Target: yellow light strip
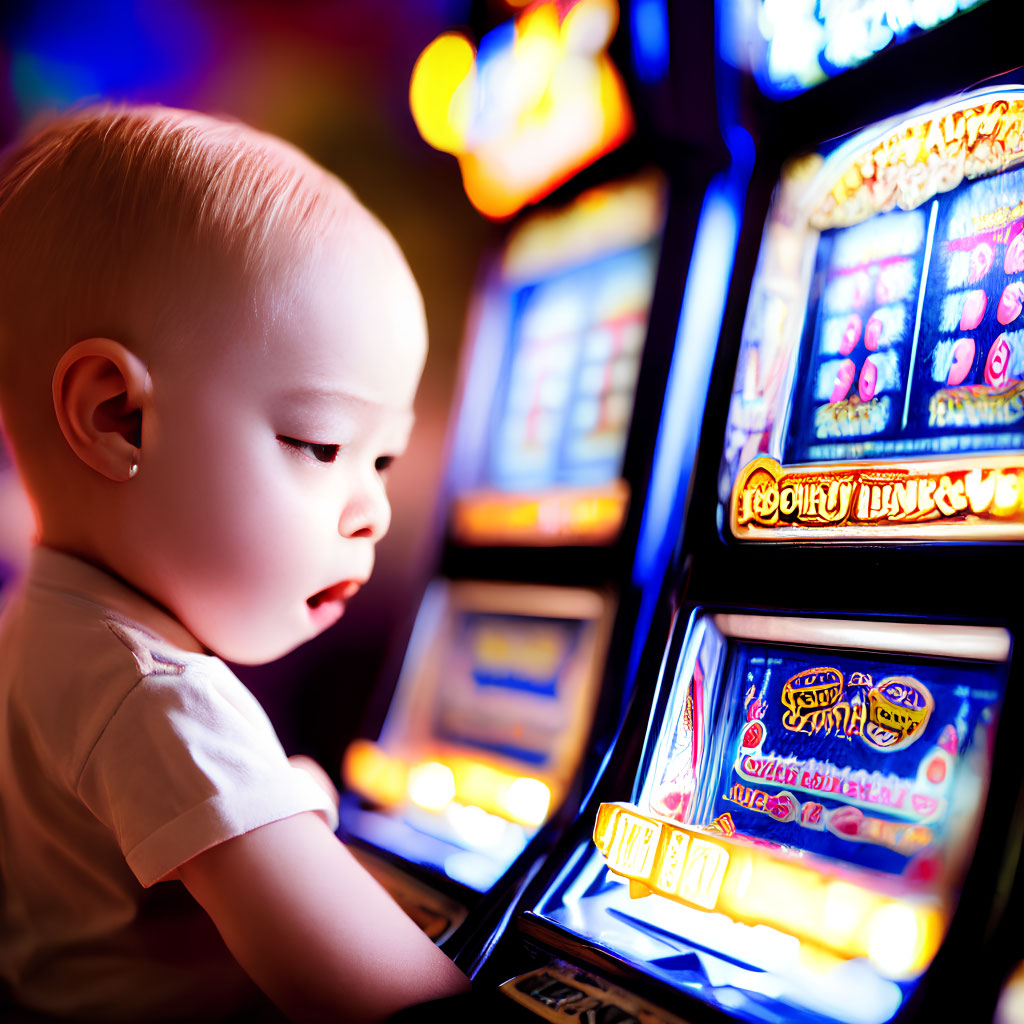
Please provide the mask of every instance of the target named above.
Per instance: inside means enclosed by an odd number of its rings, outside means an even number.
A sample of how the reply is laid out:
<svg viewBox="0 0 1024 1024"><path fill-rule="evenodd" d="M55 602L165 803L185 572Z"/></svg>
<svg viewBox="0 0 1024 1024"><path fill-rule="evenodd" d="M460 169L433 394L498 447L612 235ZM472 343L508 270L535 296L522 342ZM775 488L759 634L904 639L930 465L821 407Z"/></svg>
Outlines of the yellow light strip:
<svg viewBox="0 0 1024 1024"><path fill-rule="evenodd" d="M639 898L653 893L700 910L720 912L741 923L769 925L844 958L867 957L881 974L896 980L916 976L930 963L948 925L948 909L937 899L905 899L839 874L771 850L646 815L626 803L601 804L593 839L612 872L628 880L630 895Z"/></svg>
<svg viewBox="0 0 1024 1024"><path fill-rule="evenodd" d="M629 501L629 488L625 481L615 480L600 488L561 488L539 493L506 494L492 491L462 495L455 500L453 510L453 534L463 544L599 545L613 543L621 531Z"/></svg>
<svg viewBox="0 0 1024 1024"><path fill-rule="evenodd" d="M425 810L441 814L453 803L478 807L489 813L527 827L537 827L546 821L552 808L562 799L565 787L553 778L521 775L486 761L434 752L414 759L391 755L378 744L368 740L356 740L347 749L343 764L343 779L350 790L385 808L398 808L410 802Z"/></svg>
<svg viewBox="0 0 1024 1024"><path fill-rule="evenodd" d="M408 789L409 765L403 760L389 754L375 742L358 738L350 744L345 753L342 766L342 778L347 788L381 806L392 807L404 802Z"/></svg>

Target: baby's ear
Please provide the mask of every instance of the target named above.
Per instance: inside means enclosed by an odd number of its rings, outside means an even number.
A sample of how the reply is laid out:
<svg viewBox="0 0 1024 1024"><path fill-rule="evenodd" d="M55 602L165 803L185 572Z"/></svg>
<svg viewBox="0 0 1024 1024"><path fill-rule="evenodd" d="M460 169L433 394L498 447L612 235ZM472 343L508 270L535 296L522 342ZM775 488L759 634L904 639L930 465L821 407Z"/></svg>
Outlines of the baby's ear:
<svg viewBox="0 0 1024 1024"><path fill-rule="evenodd" d="M52 378L52 390L55 412L62 432L70 447L84 463L111 480L124 481L134 475L141 446L144 412L148 404L150 388L149 374L146 365L121 343L105 338L90 338L77 343L67 350L58 362Z"/></svg>

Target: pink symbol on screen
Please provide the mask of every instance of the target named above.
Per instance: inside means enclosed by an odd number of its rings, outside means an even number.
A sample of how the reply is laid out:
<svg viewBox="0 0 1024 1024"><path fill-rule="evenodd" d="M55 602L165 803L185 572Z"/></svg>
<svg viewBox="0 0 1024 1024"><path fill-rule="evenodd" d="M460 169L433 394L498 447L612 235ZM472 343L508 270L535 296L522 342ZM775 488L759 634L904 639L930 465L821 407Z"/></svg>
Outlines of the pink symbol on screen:
<svg viewBox="0 0 1024 1024"><path fill-rule="evenodd" d="M1011 350L1005 334L1001 334L995 339L987 355L984 374L985 381L989 386L1000 387L1006 384L1010 379Z"/></svg>
<svg viewBox="0 0 1024 1024"><path fill-rule="evenodd" d="M992 267L994 260L994 250L990 244L982 242L971 251L968 274L968 279L971 284L982 279Z"/></svg>
<svg viewBox="0 0 1024 1024"><path fill-rule="evenodd" d="M1008 284L1002 294L996 312L996 319L1002 325L1008 325L1018 317L1024 307L1024 282L1019 281Z"/></svg>
<svg viewBox="0 0 1024 1024"><path fill-rule="evenodd" d="M839 352L843 355L849 355L856 347L859 341L862 327L862 322L860 316L856 314L852 314L848 321L839 346Z"/></svg>
<svg viewBox="0 0 1024 1024"><path fill-rule="evenodd" d="M981 322L984 316L987 303L987 296L984 290L978 289L969 292L964 303L959 326L960 330L967 331L975 329Z"/></svg>
<svg viewBox="0 0 1024 1024"><path fill-rule="evenodd" d="M1007 247L1004 259L1004 273L1013 274L1024 272L1024 232L1019 230Z"/></svg>
<svg viewBox="0 0 1024 1024"><path fill-rule="evenodd" d="M878 369L872 357L868 357L862 367L858 383L858 393L862 402L869 402L874 396L876 391L878 378Z"/></svg>
<svg viewBox="0 0 1024 1024"><path fill-rule="evenodd" d="M976 347L974 338L960 338L954 346L951 366L946 379L947 384L953 386L961 385L972 369L975 357Z"/></svg>
<svg viewBox="0 0 1024 1024"><path fill-rule="evenodd" d="M853 360L847 359L840 364L837 370L831 395L830 402L835 403L843 400L849 392L856 374L856 368Z"/></svg>
<svg viewBox="0 0 1024 1024"><path fill-rule="evenodd" d="M876 351L883 334L883 323L880 317L876 315L872 315L865 328L864 336L865 346L869 351Z"/></svg>

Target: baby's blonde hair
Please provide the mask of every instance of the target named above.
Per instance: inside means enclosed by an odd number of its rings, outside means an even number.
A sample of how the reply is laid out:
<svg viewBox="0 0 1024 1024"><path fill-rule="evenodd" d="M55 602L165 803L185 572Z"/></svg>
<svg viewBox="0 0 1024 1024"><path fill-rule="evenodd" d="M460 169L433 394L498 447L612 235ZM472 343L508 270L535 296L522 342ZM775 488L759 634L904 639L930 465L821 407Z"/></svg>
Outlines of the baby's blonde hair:
<svg viewBox="0 0 1024 1024"><path fill-rule="evenodd" d="M248 296L257 294L261 281L283 260L311 252L337 221L360 207L342 183L285 142L240 123L164 106L85 108L60 116L11 149L0 169L0 406L26 406L26 387L45 405L52 368L64 350L85 336L111 336L145 355L169 320L187 324L201 306L217 303L216 287L243 285ZM5 408L9 429L13 413Z"/></svg>

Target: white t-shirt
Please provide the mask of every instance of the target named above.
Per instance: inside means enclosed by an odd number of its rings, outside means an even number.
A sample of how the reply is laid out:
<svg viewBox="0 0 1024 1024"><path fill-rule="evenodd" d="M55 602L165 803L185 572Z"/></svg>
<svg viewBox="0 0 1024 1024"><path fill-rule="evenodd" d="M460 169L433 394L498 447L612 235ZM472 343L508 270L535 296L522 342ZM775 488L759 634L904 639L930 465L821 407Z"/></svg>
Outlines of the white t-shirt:
<svg viewBox="0 0 1024 1024"><path fill-rule="evenodd" d="M256 997L254 986L231 958L209 920L180 882L166 879L181 864L206 849L268 823L313 809L335 824L331 801L306 773L291 766L262 707L222 661L207 654L179 623L123 583L69 555L37 548L25 580L0 619L0 974L22 1006L77 1019L129 1021L218 1018Z"/></svg>

